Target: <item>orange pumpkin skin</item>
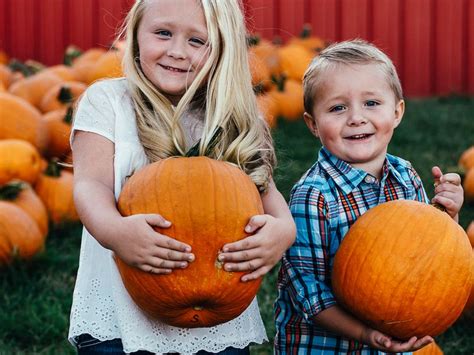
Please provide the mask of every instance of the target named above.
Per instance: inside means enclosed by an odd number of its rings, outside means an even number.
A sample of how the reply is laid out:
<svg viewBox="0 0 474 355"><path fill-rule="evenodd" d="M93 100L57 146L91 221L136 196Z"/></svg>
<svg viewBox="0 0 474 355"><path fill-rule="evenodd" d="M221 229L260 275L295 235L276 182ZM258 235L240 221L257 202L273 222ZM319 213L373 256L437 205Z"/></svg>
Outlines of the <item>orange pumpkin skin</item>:
<svg viewBox="0 0 474 355"><path fill-rule="evenodd" d="M44 248L44 239L35 221L24 211L19 207L7 202L0 201L0 265L8 264L16 254L20 259L29 259Z"/></svg>
<svg viewBox="0 0 474 355"><path fill-rule="evenodd" d="M35 191L43 202L48 212L49 218L54 224L58 224L66 222L75 222L79 221L79 217L75 208L73 197L73 175L70 171L61 170L59 176L49 176L45 174L40 175L37 182L34 187Z"/></svg>
<svg viewBox="0 0 474 355"><path fill-rule="evenodd" d="M443 355L444 353L440 347L434 342L433 342L419 350L416 351L412 354L417 355Z"/></svg>
<svg viewBox="0 0 474 355"><path fill-rule="evenodd" d="M126 183L119 197L118 206L122 216L144 213L159 213L173 224L167 229L155 229L159 232L191 245L195 260L185 269L176 269L169 275L156 275L144 272L126 264L116 257L116 261L125 286L134 301L145 313L169 325L188 328L213 326L234 319L246 309L254 297L261 283L261 279L243 283L240 279L243 273L239 272L232 273L225 271L217 260L217 256L223 245L246 237L244 229L251 216L264 213L258 191L248 176L233 165L203 157L171 158L148 165L133 175Z"/></svg>
<svg viewBox="0 0 474 355"><path fill-rule="evenodd" d="M464 177L463 185L464 191L465 196L467 201L474 201L474 168L470 168L466 173Z"/></svg>
<svg viewBox="0 0 474 355"><path fill-rule="evenodd" d="M34 185L41 172L41 157L38 151L33 145L26 141L18 139L0 139L0 185L2 185L16 179L24 181Z"/></svg>
<svg viewBox="0 0 474 355"><path fill-rule="evenodd" d="M465 150L461 155L459 159L458 165L465 169L466 171L472 168L474 168L474 146L471 146L471 147Z"/></svg>
<svg viewBox="0 0 474 355"><path fill-rule="evenodd" d="M13 138L28 141L42 152L48 144L48 138L46 125L42 118L41 113L33 106L23 99L7 92L0 93L0 139L8 139Z"/></svg>
<svg viewBox="0 0 474 355"><path fill-rule="evenodd" d="M472 250L464 230L445 213L432 206L414 201L398 200L384 203L373 208L360 217L352 226L340 245L335 257L332 277L334 294L341 305L367 324L385 333L400 339L407 339L413 336L421 337L427 335L435 336L443 332L459 317L468 298L473 277L473 264Z"/></svg>

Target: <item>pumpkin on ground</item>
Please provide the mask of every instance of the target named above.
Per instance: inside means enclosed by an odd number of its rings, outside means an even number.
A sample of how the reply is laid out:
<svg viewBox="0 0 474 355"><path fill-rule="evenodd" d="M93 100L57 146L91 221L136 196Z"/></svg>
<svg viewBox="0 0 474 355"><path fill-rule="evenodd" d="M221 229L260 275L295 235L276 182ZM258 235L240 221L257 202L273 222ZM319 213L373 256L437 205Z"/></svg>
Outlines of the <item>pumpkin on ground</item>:
<svg viewBox="0 0 474 355"><path fill-rule="evenodd" d="M464 191L465 196L467 201L474 201L474 168L470 168L466 173L464 177L463 185Z"/></svg>
<svg viewBox="0 0 474 355"><path fill-rule="evenodd" d="M41 172L41 157L37 149L33 145L26 141L18 139L0 139L0 186L13 180L20 180L25 181L31 184L34 184L38 178Z"/></svg>
<svg viewBox="0 0 474 355"><path fill-rule="evenodd" d="M473 278L473 264L472 249L464 230L445 213L432 206L415 201L398 200L384 203L371 209L364 214L353 224L344 238L335 256L332 278L334 292L339 303L357 317L374 328L397 338L405 340L413 336L421 337L426 335L435 336L447 329L461 314L469 295Z"/></svg>
<svg viewBox="0 0 474 355"><path fill-rule="evenodd" d="M459 160L458 165L466 170L466 171L472 168L474 168L474 146L471 146L471 147L465 150L461 155Z"/></svg>
<svg viewBox="0 0 474 355"><path fill-rule="evenodd" d="M34 187L36 192L46 207L50 219L54 224L58 224L70 222L75 222L79 221L79 217L75 208L73 197L73 175L71 172L61 169L56 160L52 160L48 165L44 173L40 175Z"/></svg>
<svg viewBox="0 0 474 355"><path fill-rule="evenodd" d="M48 143L48 137L45 123L42 118L41 113L33 106L28 102L21 98L6 92L0 94L0 139L8 139L13 138L28 141L42 152Z"/></svg>
<svg viewBox="0 0 474 355"><path fill-rule="evenodd" d="M44 239L35 221L21 208L9 202L0 201L0 265L4 265L10 263L15 256L21 259L29 259L44 248Z"/></svg>
<svg viewBox="0 0 474 355"><path fill-rule="evenodd" d="M47 211L43 203L29 184L21 181L12 181L0 187L0 201L3 201L11 203L23 209L37 224L43 237L46 237L48 230L48 216Z"/></svg>
<svg viewBox="0 0 474 355"><path fill-rule="evenodd" d="M199 327L208 327L234 319L249 306L259 287L261 279L242 283L240 279L243 272L226 272L217 258L223 245L247 237L244 228L252 215L264 213L259 193L250 178L237 167L228 163L203 157L181 157L162 160L146 166L133 175L125 184L118 201L119 210L123 216L145 213L157 213L173 223L168 229L155 229L159 232L191 245L195 260L185 269L178 269L167 275L158 275L144 272L128 265L116 257L116 261L125 286L135 303L145 312L152 317L174 326L190 328Z"/></svg>

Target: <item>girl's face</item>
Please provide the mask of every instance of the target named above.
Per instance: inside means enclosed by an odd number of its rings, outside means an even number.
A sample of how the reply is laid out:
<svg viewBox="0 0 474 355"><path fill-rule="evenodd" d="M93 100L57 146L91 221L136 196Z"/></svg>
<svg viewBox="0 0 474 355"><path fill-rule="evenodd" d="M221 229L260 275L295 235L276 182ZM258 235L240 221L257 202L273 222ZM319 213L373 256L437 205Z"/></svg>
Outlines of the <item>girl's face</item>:
<svg viewBox="0 0 474 355"><path fill-rule="evenodd" d="M177 104L204 65L208 57L208 36L204 13L198 1L192 0L149 0L146 6L142 20L138 28L137 35L139 50L139 58L141 67L145 75L157 88L163 94L175 105Z"/></svg>
<svg viewBox="0 0 474 355"><path fill-rule="evenodd" d="M401 121L404 110L404 100L395 100L395 95L388 82L387 77L378 64L367 64L363 65L336 65L326 71L321 79L321 84L316 93L312 116L305 115L305 119L309 127L331 153L354 166L379 177L386 155L388 145L395 129Z"/></svg>

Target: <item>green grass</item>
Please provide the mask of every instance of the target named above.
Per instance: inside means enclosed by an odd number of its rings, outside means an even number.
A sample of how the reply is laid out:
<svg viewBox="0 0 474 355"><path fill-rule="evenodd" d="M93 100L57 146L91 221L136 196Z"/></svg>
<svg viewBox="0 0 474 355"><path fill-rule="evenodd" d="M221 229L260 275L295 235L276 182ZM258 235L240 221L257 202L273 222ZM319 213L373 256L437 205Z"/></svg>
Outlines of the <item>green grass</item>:
<svg viewBox="0 0 474 355"><path fill-rule="evenodd" d="M80 243L80 226L73 225L54 230L48 237L46 251L30 262L18 262L0 271L0 354L73 354L74 350L66 340L71 300L78 259ZM456 165L461 152L474 143L474 98L455 97L446 99L433 99L408 102L404 120L395 133L389 152L411 161L423 180L430 198L432 194L431 166L436 164L445 170ZM308 131L302 121L294 123L280 121L274 135L279 161L275 179L280 190L287 197L292 186L313 162L317 156L319 143ZM474 353L474 334L472 330L473 324L461 319L436 339L447 355ZM269 337L273 337L272 305L276 295L277 266L265 278L259 293L259 302ZM466 227L469 221L474 219L474 204L465 203L461 213L461 226ZM252 347L252 354L271 354L271 344Z"/></svg>

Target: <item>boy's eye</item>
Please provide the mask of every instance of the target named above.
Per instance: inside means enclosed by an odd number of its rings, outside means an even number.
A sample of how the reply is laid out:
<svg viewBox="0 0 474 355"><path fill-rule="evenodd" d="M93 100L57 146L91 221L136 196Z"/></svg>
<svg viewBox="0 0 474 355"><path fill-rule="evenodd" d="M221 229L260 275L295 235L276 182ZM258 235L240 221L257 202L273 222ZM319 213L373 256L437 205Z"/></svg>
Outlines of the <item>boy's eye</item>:
<svg viewBox="0 0 474 355"><path fill-rule="evenodd" d="M167 38L171 37L171 32L167 30L159 30L155 32L159 37L163 38Z"/></svg>
<svg viewBox="0 0 474 355"><path fill-rule="evenodd" d="M345 106L343 105L335 105L330 108L330 112L339 112L344 110L345 108Z"/></svg>
<svg viewBox="0 0 474 355"><path fill-rule="evenodd" d="M366 106L367 106L371 107L376 106L380 104L376 101L372 100L368 100L367 102L366 100Z"/></svg>

